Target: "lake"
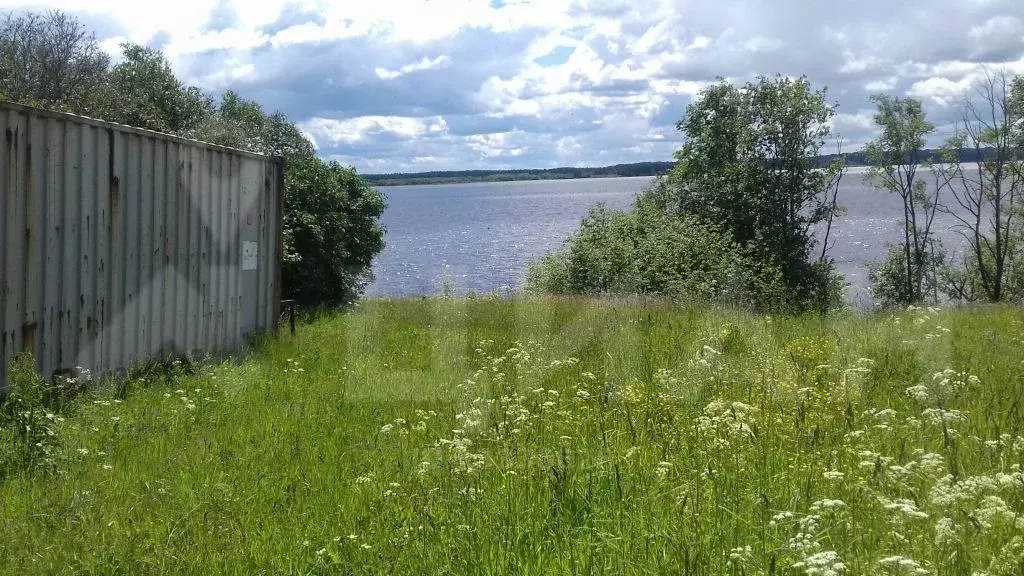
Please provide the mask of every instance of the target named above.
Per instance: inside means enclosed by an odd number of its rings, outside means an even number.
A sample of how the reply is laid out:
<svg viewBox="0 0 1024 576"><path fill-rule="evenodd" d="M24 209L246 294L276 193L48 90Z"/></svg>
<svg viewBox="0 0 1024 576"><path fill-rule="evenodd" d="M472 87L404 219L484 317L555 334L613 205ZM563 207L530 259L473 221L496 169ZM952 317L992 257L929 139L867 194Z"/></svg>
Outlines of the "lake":
<svg viewBox="0 0 1024 576"><path fill-rule="evenodd" d="M514 291L523 285L528 262L560 247L576 229L589 208L600 201L613 208L628 209L635 195L652 180L647 177L440 185L381 187L388 199L388 208L381 219L386 227L386 248L374 262L375 281L367 290L368 295L396 297L439 293L448 277L458 292ZM848 211L833 224L835 243L831 253L850 286L847 294L856 301L867 298L867 263L885 256L885 242L901 242L902 203L897 196L874 189L863 182L864 168L854 168L845 176L840 189L840 202ZM952 218L938 214L935 226L938 236L951 247L959 244L959 237L952 229Z"/></svg>

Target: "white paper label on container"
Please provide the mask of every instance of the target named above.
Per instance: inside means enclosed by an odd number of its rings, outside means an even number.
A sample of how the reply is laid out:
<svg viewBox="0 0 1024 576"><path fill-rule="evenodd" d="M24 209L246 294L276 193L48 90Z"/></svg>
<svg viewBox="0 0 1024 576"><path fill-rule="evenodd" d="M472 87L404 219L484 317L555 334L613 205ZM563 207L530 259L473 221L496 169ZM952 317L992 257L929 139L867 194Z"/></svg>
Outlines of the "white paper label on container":
<svg viewBox="0 0 1024 576"><path fill-rule="evenodd" d="M258 265L258 242L243 241L242 250L242 270L256 270Z"/></svg>

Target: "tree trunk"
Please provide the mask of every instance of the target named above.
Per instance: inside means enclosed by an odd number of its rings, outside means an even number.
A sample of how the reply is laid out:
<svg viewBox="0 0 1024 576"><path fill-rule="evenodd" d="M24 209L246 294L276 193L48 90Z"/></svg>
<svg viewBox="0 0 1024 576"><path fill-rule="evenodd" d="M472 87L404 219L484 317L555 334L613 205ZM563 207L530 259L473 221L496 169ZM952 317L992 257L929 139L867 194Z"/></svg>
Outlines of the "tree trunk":
<svg viewBox="0 0 1024 576"><path fill-rule="evenodd" d="M905 238L904 246L907 274L906 278L907 284L907 296L910 301L914 303L913 288L912 263L912 258L910 248L910 212L906 197L904 197L905 224L904 228Z"/></svg>

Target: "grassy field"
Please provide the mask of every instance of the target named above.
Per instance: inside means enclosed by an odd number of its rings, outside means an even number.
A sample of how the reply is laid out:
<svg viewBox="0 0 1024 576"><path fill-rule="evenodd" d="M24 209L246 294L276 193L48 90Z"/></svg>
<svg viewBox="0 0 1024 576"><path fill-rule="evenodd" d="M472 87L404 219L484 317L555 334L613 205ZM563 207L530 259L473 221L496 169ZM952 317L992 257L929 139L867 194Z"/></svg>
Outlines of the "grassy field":
<svg viewBox="0 0 1024 576"><path fill-rule="evenodd" d="M352 312L299 326L298 336L265 341L244 361L200 367L198 373L102 387L48 418L55 432L45 463L0 479L0 573L471 574L1024 574L1024 405L1024 311L1018 309L912 310L889 316L764 317L732 312L676 309L656 303L431 299L399 302L367 301Z"/></svg>

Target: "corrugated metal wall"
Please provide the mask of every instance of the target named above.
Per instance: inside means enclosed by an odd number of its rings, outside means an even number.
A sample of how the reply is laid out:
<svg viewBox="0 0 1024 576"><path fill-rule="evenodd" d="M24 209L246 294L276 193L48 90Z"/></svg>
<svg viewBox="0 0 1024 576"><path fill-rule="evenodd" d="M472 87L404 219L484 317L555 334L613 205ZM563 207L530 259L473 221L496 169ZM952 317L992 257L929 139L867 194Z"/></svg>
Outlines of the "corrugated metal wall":
<svg viewBox="0 0 1024 576"><path fill-rule="evenodd" d="M276 327L279 306L283 164L277 159L100 121L0 102L0 325L3 331L0 343L0 391L6 387L7 364L18 351L32 351L43 376L84 366L96 376L152 359L193 351L228 352L256 331Z"/></svg>

